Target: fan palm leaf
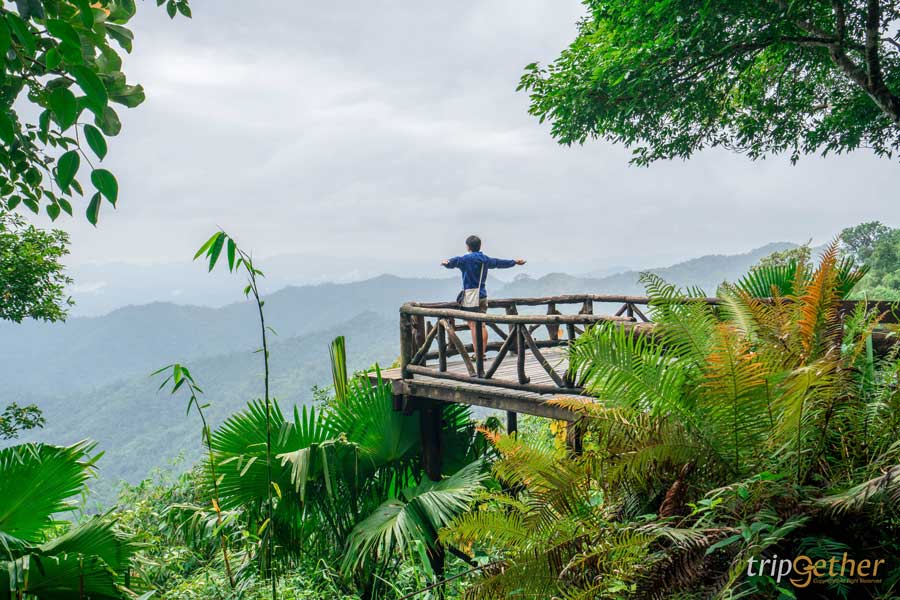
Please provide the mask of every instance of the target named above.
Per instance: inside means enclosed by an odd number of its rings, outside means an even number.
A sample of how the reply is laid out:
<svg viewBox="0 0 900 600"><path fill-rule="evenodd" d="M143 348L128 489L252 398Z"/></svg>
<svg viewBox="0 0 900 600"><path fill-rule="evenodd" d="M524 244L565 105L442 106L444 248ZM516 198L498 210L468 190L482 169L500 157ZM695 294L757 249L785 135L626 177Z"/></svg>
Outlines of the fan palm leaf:
<svg viewBox="0 0 900 600"><path fill-rule="evenodd" d="M474 499L486 475L483 464L479 461L474 462L447 478L437 482L425 480L415 487L404 491L398 497L387 500L354 528L349 537L342 569L347 574L359 569L369 560L383 560L395 551L402 554L417 541L432 547L437 538L438 531L455 517L465 511Z"/></svg>
<svg viewBox="0 0 900 600"><path fill-rule="evenodd" d="M99 556L93 555L70 554L50 555L30 554L8 563L0 563L4 568L0 569L0 600L17 600L22 597L35 598L42 600L79 600L87 598L99 600L121 600L135 596L126 592L116 581L116 574Z"/></svg>
<svg viewBox="0 0 900 600"><path fill-rule="evenodd" d="M95 463L99 456L89 456L95 446L94 442L83 441L66 447L29 443L0 449L0 533L7 539L36 540L51 523L53 515L74 508L73 498L83 490L85 483L92 474Z"/></svg>

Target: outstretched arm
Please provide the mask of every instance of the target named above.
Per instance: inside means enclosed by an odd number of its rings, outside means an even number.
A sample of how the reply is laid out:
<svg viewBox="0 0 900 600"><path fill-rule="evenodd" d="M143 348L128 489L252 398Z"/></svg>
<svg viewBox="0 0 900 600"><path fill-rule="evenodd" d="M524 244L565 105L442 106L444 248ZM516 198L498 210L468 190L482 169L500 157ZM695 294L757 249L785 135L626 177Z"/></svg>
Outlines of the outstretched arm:
<svg viewBox="0 0 900 600"><path fill-rule="evenodd" d="M449 269L456 268L459 266L460 257L456 256L458 257L453 257L449 259L446 259L441 262L442 266Z"/></svg>
<svg viewBox="0 0 900 600"><path fill-rule="evenodd" d="M513 267L517 265L523 265L527 262L525 260L520 258L514 259L504 259L490 258L488 264L488 268L495 269L502 269L509 268Z"/></svg>

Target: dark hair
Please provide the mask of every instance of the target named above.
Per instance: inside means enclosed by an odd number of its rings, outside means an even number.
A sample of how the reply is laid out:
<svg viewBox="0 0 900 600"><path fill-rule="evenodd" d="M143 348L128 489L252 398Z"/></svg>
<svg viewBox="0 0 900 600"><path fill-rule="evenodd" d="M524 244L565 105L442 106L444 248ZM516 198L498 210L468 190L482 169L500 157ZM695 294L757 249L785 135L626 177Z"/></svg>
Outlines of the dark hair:
<svg viewBox="0 0 900 600"><path fill-rule="evenodd" d="M481 248L481 240L478 236L474 235L470 235L466 240L466 245L469 250L473 252L478 252Z"/></svg>

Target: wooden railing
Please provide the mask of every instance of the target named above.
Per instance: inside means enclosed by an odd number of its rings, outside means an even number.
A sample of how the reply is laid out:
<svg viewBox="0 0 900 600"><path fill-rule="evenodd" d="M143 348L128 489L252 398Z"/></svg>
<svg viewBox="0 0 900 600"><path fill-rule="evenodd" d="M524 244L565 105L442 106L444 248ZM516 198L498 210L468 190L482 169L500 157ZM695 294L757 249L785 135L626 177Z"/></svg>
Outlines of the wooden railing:
<svg viewBox="0 0 900 600"><path fill-rule="evenodd" d="M478 313L460 310L455 302L433 303L406 302L400 309L401 348L401 367L404 380L416 375L547 394L579 394L583 392L567 368L561 371L547 358L542 350L567 346L590 325L600 322L633 323L635 328L643 328L645 323L652 323L648 297L618 295L575 294L538 298L513 298L488 301L488 309L501 312ZM530 382L525 366L528 353L532 355L550 378L552 384ZM485 345L481 335L476 335L474 343L465 343L456 332L469 331L469 322L488 327L491 339ZM896 306L885 302L869 302L869 309L885 313L884 323L898 323ZM497 377L498 370L508 360L516 360L515 378ZM448 358L459 356L465 368L465 373L448 369ZM843 301L841 313L851 312L858 303L854 301ZM707 304L720 304L719 298L702 298ZM877 342L893 344L895 338L891 338ZM566 314L561 307L574 307ZM601 305L608 307L605 312L598 311Z"/></svg>
<svg viewBox="0 0 900 600"><path fill-rule="evenodd" d="M560 370L547 358L542 350L566 346L584 331L585 327L600 322L649 322L646 306L650 299L645 297L614 295L578 294L540 298L517 298L489 300L488 310L503 309L502 313L493 312L479 313L460 310L456 303L406 303L401 308L401 365L404 379L417 375L515 389L543 394L578 394L582 392L567 369ZM530 353L551 379L552 384L531 383L526 372L526 358ZM486 345L479 334L473 343L465 343L456 332L469 331L469 322L488 327L490 336ZM497 377L498 370L506 360L516 360L515 379ZM448 358L459 355L466 370L466 374L447 369ZM597 314L594 308L601 304L612 305L608 313ZM576 311L565 313L559 309L572 305ZM485 357L488 352L494 352L493 356Z"/></svg>

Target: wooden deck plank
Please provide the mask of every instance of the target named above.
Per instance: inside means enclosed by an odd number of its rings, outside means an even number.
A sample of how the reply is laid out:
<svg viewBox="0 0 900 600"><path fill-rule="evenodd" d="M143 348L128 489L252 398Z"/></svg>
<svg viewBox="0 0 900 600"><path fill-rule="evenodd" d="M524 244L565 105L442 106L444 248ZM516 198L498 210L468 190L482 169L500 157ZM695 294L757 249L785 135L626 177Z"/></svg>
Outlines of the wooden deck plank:
<svg viewBox="0 0 900 600"><path fill-rule="evenodd" d="M390 382L396 395L413 396L534 415L561 420L574 420L575 416L571 412L546 404L549 400L566 396L559 394L543 394L482 384L454 381L416 374L411 378L403 379L401 369L393 368L381 371L382 379ZM553 385L553 380L532 354L528 352L525 363L526 373L533 384ZM547 348L543 355L561 377L567 369L567 358L564 348ZM509 354L491 379L518 382L515 356ZM458 359L447 362L447 371L461 375L468 375L464 361ZM486 355L485 364L490 365L494 352ZM424 366L437 368L436 361L431 361ZM374 379L374 374L370 374L370 378Z"/></svg>

